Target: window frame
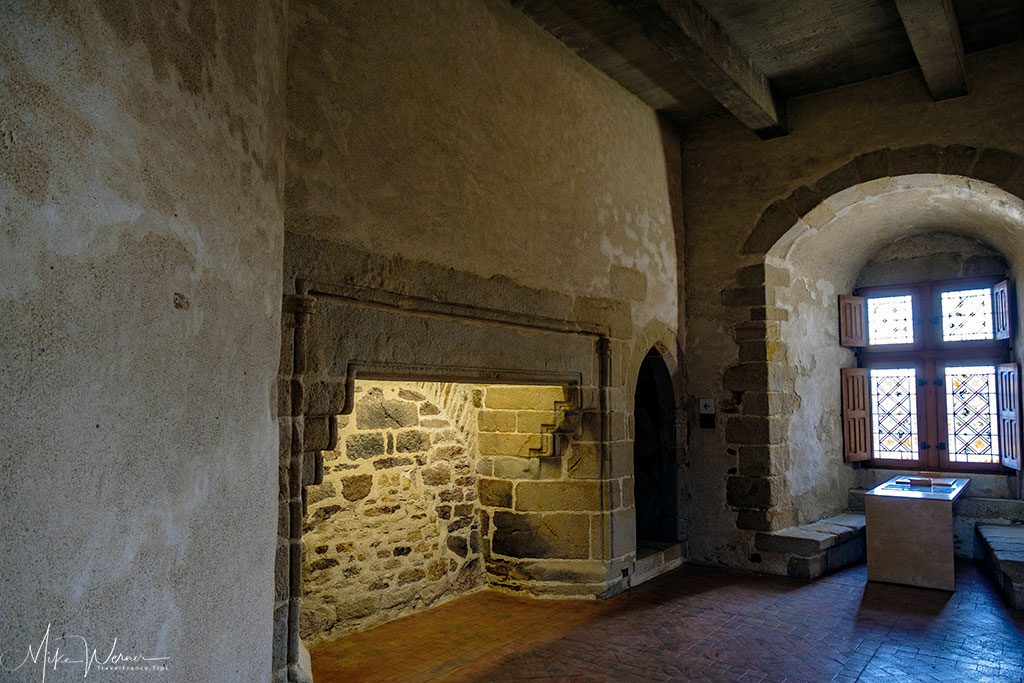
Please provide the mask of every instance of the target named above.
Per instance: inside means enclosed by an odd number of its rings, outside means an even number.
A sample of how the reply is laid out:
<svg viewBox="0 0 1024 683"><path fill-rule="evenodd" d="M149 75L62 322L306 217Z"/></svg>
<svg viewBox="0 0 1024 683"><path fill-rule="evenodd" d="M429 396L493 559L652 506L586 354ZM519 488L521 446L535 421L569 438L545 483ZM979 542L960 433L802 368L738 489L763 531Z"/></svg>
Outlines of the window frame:
<svg viewBox="0 0 1024 683"><path fill-rule="evenodd" d="M917 393L919 454L918 460L897 460L872 456L868 466L883 469L917 469L959 473L1007 474L1016 472L1004 466L998 457L994 463L963 463L950 461L948 446L950 440L946 410L946 394L943 387L945 367L951 365L997 365L1012 361L1013 339L968 340L947 342L943 340L941 292L985 288L989 289L1006 278L1001 276L988 276L857 288L852 294L864 298L867 306L871 298L911 294L912 298L914 342L910 344L869 345L853 349L857 357L857 366L868 370L899 367L915 367L918 373Z"/></svg>

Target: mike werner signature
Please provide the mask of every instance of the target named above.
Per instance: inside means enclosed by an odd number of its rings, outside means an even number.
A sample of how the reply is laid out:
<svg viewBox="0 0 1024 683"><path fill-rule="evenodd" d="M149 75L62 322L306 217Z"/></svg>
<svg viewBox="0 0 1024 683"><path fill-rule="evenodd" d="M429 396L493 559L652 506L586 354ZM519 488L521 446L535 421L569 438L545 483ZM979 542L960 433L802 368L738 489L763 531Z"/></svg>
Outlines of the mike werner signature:
<svg viewBox="0 0 1024 683"><path fill-rule="evenodd" d="M20 661L17 660L18 654L11 655L11 651L0 652L0 667L9 672L15 672L27 666L40 666L41 681L45 683L48 671L57 671L59 666L80 666L83 679L94 669L98 671L161 671L166 669L166 665L159 662L169 661L170 657L150 657L139 654L125 654L117 650L117 638L115 638L106 654L101 654L98 648L90 648L86 638L76 635L68 635L51 637L51 624L48 624L45 632L37 647L29 645L26 653Z"/></svg>

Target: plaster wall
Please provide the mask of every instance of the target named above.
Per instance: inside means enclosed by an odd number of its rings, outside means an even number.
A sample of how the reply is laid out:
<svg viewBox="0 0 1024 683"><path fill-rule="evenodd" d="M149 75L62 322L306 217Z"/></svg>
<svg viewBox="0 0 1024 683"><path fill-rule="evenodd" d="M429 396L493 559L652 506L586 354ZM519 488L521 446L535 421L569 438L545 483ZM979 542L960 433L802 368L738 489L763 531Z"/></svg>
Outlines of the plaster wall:
<svg viewBox="0 0 1024 683"><path fill-rule="evenodd" d="M104 656L114 642L125 655L163 656L172 680L258 681L270 679L277 430L273 410L280 327L283 172L284 2L111 3L85 0L76 3L6 2L0 36L0 339L0 496L4 530L0 566L0 649L21 653L40 644L49 623L52 647L79 656L79 635ZM48 676L82 677L82 667L64 663ZM5 680L39 680L35 667L4 675ZM93 667L90 678L114 675Z"/></svg>
<svg viewBox="0 0 1024 683"><path fill-rule="evenodd" d="M724 118L693 127L684 137L684 198L686 209L686 368L689 406L699 396L716 396L723 417L746 410L737 394L726 388L726 371L739 363L745 342L735 337L737 324L780 330L787 315L793 335L814 331L834 336L834 319L802 319L799 311L775 309L772 288L789 286L788 273L768 272L767 300L736 300L757 292L740 288L751 269L760 268L772 243L750 243L750 236L766 208L803 185L813 184L866 152L931 144L1000 148L1019 153L1024 151L1018 117L1024 100L1024 47L1018 44L969 56L970 96L937 103L931 101L918 71L906 72L790 102L790 135L764 142L734 122ZM765 476L763 502L771 498L775 506L760 517L771 528L780 528L844 504L836 496L852 477L833 461L823 466L832 473L814 472L820 465L799 461L800 449L806 449L810 460L835 456L834 447L814 443L821 427L816 421L790 423L769 418L763 423L769 445L750 448L751 453L771 453L771 461L753 473ZM725 419L714 429L698 429L691 425L687 463L691 489L687 498L696 509L727 509L727 479L753 467L727 437ZM730 515L705 517L692 531L691 556L694 560L757 568L750 556L752 530ZM807 282L803 299L836 295L839 286L852 287L864 260L849 268L849 246L837 243L827 249L828 258L850 275L830 285ZM822 400L812 379L793 389L800 402ZM802 360L771 355L778 349L770 342L758 352L782 368ZM825 197L860 181L857 177L832 179ZM867 249L852 236L854 252L864 259L886 241ZM752 304L765 320L748 322ZM787 447L798 459L790 463L780 454ZM731 493L734 500L749 493L737 486ZM983 228L969 237L985 240ZM820 436L831 440L834 430L826 429ZM900 236L897 224L886 240Z"/></svg>
<svg viewBox="0 0 1024 683"><path fill-rule="evenodd" d="M681 230L679 139L650 109L502 0L458 0L445 3L290 3L287 231L371 254L386 254L395 265L429 263L541 290L628 302L631 319L622 336L628 338L653 322L675 331L678 321L676 234ZM415 287L394 267L376 277L381 286L410 289ZM480 298L477 292L463 289L450 295L465 303Z"/></svg>
<svg viewBox="0 0 1024 683"><path fill-rule="evenodd" d="M988 276L1006 276L1010 269L1004 257L985 243L959 234L946 232L929 232L900 238L884 246L863 267L857 277L855 287L863 287Z"/></svg>

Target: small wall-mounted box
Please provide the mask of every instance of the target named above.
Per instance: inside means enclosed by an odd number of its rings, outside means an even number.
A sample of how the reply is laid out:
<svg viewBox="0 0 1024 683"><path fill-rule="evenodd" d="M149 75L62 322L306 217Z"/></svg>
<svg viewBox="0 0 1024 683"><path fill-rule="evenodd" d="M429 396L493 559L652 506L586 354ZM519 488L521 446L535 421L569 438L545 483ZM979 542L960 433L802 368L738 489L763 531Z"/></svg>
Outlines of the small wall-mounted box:
<svg viewBox="0 0 1024 683"><path fill-rule="evenodd" d="M715 428L715 423L716 402L714 398L698 398L698 420L700 428Z"/></svg>

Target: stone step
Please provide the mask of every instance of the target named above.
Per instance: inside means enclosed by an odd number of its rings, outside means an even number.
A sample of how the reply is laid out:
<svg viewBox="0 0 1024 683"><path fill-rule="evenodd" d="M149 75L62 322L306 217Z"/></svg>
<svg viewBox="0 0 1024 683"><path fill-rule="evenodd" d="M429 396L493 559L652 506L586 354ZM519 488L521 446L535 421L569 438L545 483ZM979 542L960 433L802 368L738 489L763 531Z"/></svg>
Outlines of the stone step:
<svg viewBox="0 0 1024 683"><path fill-rule="evenodd" d="M814 579L842 568L863 561L865 557L865 519L863 514L846 513L801 526L787 528L774 532L761 532L755 535L755 545L761 551L771 554L773 563L777 561L785 562L787 575L795 578Z"/></svg>
<svg viewBox="0 0 1024 683"><path fill-rule="evenodd" d="M815 555L864 533L864 515L851 513L847 513L818 521L810 524L788 528L773 532L759 532L755 538L755 544L758 549L767 552L785 553L807 557Z"/></svg>
<svg viewBox="0 0 1024 683"><path fill-rule="evenodd" d="M1024 609L1024 525L977 524L976 531L985 549L986 561L995 576L999 588L1016 609Z"/></svg>

